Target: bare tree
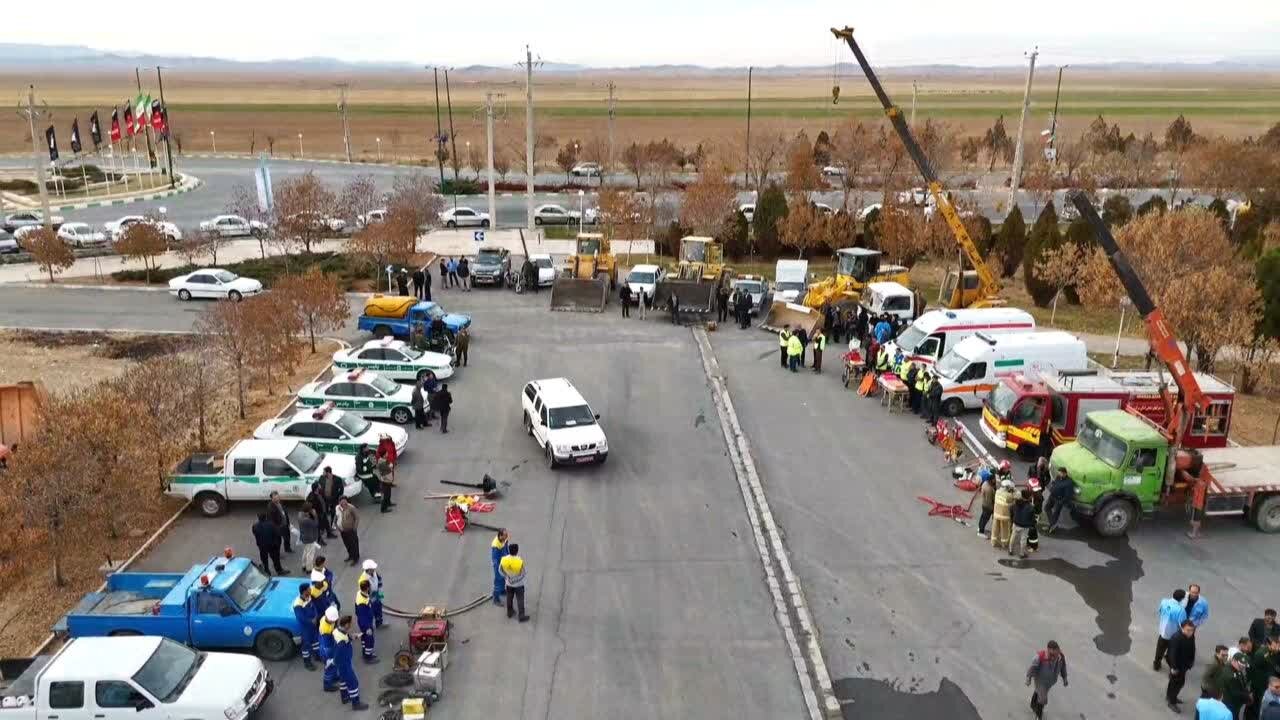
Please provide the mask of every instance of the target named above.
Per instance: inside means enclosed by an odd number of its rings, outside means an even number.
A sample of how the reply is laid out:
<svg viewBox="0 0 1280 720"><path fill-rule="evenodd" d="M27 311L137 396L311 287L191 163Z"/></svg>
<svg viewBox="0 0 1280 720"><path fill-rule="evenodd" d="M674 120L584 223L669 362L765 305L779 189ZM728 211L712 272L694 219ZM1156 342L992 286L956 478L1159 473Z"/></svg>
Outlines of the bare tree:
<svg viewBox="0 0 1280 720"><path fill-rule="evenodd" d="M351 311L350 305L342 288L334 277L313 267L304 273L287 277L275 286L272 293L281 295L301 321L308 335L312 354L316 353L316 333L339 329L349 319Z"/></svg>
<svg viewBox="0 0 1280 720"><path fill-rule="evenodd" d="M580 143L577 139L569 139L561 148L555 158L557 166L566 174L566 183L571 182L570 172L578 162Z"/></svg>
<svg viewBox="0 0 1280 720"><path fill-rule="evenodd" d="M382 200L374 177L366 172L353 177L345 183L340 193L338 204L340 208L341 217L352 227L358 227L361 218L370 212L379 208Z"/></svg>
<svg viewBox="0 0 1280 720"><path fill-rule="evenodd" d="M42 271L46 273L51 283L55 281L54 275L59 274L73 265L75 260L74 254L69 246L51 230L40 228L26 235L20 242L22 249L31 255L32 259Z"/></svg>
<svg viewBox="0 0 1280 720"><path fill-rule="evenodd" d="M388 203L388 211L397 210L414 220L414 228L434 227L439 222L439 214L444 210L444 200L437 191L437 185L424 173L419 172L411 174L397 176L393 182L392 190Z"/></svg>
<svg viewBox="0 0 1280 720"><path fill-rule="evenodd" d="M505 182L508 175L511 170L511 155L505 148L499 147L495 147L493 161L494 165L494 169L498 176L499 181Z"/></svg>
<svg viewBox="0 0 1280 720"><path fill-rule="evenodd" d="M241 182L234 185L231 190L231 197L226 207L226 213L242 217L251 222L263 222L267 220L266 214L259 204L256 187L246 182ZM255 236L259 244L261 257L265 259L265 237L262 233Z"/></svg>
<svg viewBox="0 0 1280 720"><path fill-rule="evenodd" d="M771 173L778 169L785 154L787 143L786 137L779 129L767 127L760 132L752 135L749 159L749 165L752 176L747 179L757 192L762 189Z"/></svg>
<svg viewBox="0 0 1280 720"><path fill-rule="evenodd" d="M271 134L267 134L265 139L267 143L269 152L269 156L274 157L274 146L276 142L276 137Z"/></svg>
<svg viewBox="0 0 1280 720"><path fill-rule="evenodd" d="M316 244L334 233L328 223L339 213L338 197L313 171L309 170L300 176L287 178L279 183L274 192L273 239L287 256L293 244L299 245L304 253L311 254Z"/></svg>
<svg viewBox="0 0 1280 720"><path fill-rule="evenodd" d="M467 144L467 160L469 165L475 174L477 181L479 180L482 170L487 170L487 154L486 149L481 143Z"/></svg>
<svg viewBox="0 0 1280 720"><path fill-rule="evenodd" d="M836 130L830 151L833 162L845 172L841 178L844 194L844 207L847 213L850 209L849 202L852 189L856 187L860 175L868 169L877 156L877 144L873 132L861 122L851 119Z"/></svg>
<svg viewBox="0 0 1280 720"><path fill-rule="evenodd" d="M255 339L250 332L245 310L246 303L220 302L212 305L196 320L195 329L208 347L225 362L235 377L238 414L242 421L246 416L245 392L250 360L255 350Z"/></svg>

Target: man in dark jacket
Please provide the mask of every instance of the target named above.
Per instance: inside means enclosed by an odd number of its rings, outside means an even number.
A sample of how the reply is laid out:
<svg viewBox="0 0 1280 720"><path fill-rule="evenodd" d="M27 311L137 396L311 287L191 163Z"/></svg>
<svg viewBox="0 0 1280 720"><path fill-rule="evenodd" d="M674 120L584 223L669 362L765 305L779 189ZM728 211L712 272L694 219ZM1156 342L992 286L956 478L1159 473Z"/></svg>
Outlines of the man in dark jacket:
<svg viewBox="0 0 1280 720"><path fill-rule="evenodd" d="M727 321L730 298L730 288L722 285L717 292L717 305L718 311L717 318L718 322L725 322Z"/></svg>
<svg viewBox="0 0 1280 720"><path fill-rule="evenodd" d="M413 387L411 398L411 405L414 415L414 421L415 429L421 429L427 426L426 402L425 393L423 386L423 380L419 380Z"/></svg>
<svg viewBox="0 0 1280 720"><path fill-rule="evenodd" d="M423 292L422 299L428 301L432 300L431 288L432 284L432 276L428 269L422 269L424 281L422 288Z"/></svg>
<svg viewBox="0 0 1280 720"><path fill-rule="evenodd" d="M320 533L317 543L322 546L326 545L324 539L338 537L331 524L327 501L324 497L318 481L311 484L309 492L304 501L310 504L316 515Z"/></svg>
<svg viewBox="0 0 1280 720"><path fill-rule="evenodd" d="M402 267L395 277L399 295L404 296L408 296L408 275Z"/></svg>
<svg viewBox="0 0 1280 720"><path fill-rule="evenodd" d="M1256 647L1262 647L1266 645L1270 637L1280 636L1280 626L1276 621L1277 613L1275 609L1265 609L1262 617L1254 619L1249 628L1248 635Z"/></svg>
<svg viewBox="0 0 1280 720"><path fill-rule="evenodd" d="M928 413L928 420L930 424L936 423L941 412L941 406L943 390L940 380L936 375L930 377L930 381L926 393Z"/></svg>
<svg viewBox="0 0 1280 720"><path fill-rule="evenodd" d="M1068 506L1074 494L1075 487L1074 483L1069 476L1065 467L1060 467L1048 486L1048 496L1045 507L1049 525L1046 532L1052 533L1057 529L1063 509Z"/></svg>
<svg viewBox="0 0 1280 720"><path fill-rule="evenodd" d="M1045 650L1037 651L1026 673L1026 685L1035 685L1029 704L1037 718L1042 718L1044 709L1047 704L1049 691L1057 682L1060 677L1065 688L1069 685L1066 660L1057 641L1049 640Z"/></svg>
<svg viewBox="0 0 1280 720"><path fill-rule="evenodd" d="M272 491L269 497L268 516L279 535L280 540L286 553L292 553L289 515L284 507L278 492Z"/></svg>
<svg viewBox="0 0 1280 720"><path fill-rule="evenodd" d="M1011 512L1013 528L1008 551L1010 555L1016 555L1021 558L1026 558L1028 554L1028 548L1027 543L1030 531L1035 526L1035 514L1032 502L1031 491L1024 490L1015 502Z"/></svg>
<svg viewBox="0 0 1280 720"><path fill-rule="evenodd" d="M415 296L420 299L426 299L425 294L426 282L425 277L426 275L422 269L418 268L412 273L412 283Z"/></svg>
<svg viewBox="0 0 1280 720"><path fill-rule="evenodd" d="M628 284L624 282L619 289L619 296L621 308L621 315L625 318L630 316L630 306L632 299L632 295L631 290Z"/></svg>
<svg viewBox="0 0 1280 720"><path fill-rule="evenodd" d="M1195 625L1189 620L1184 620L1180 627L1180 632L1171 637L1166 654L1166 660L1169 666L1169 678L1166 690L1166 702L1170 708L1176 712L1180 712L1180 702L1178 695L1186 681L1186 673L1195 666Z"/></svg>
<svg viewBox="0 0 1280 720"><path fill-rule="evenodd" d="M430 406L433 412L438 413L442 433L448 433L447 425L452 403L452 396L448 389L447 383L441 383L439 391L430 396Z"/></svg>
<svg viewBox="0 0 1280 720"><path fill-rule="evenodd" d="M457 274L464 290L469 292L471 288L470 281L470 271L468 258L464 257L459 260Z"/></svg>
<svg viewBox="0 0 1280 720"><path fill-rule="evenodd" d="M752 303L751 295L745 292L741 292L737 294L735 309L737 319L740 329L747 329L750 325L750 314Z"/></svg>
<svg viewBox="0 0 1280 720"><path fill-rule="evenodd" d="M335 513L338 502L344 494L345 489L345 485L344 481L333 473L331 467L325 466L319 480L322 491L328 503L327 508L331 514L331 524L337 524L332 522L332 514Z"/></svg>
<svg viewBox="0 0 1280 720"><path fill-rule="evenodd" d="M802 367L807 366L805 361L809 340L809 336L806 330L802 327L797 330L795 334L801 345L801 352L799 358L799 365Z"/></svg>
<svg viewBox="0 0 1280 720"><path fill-rule="evenodd" d="M257 520L252 527L252 533L259 552L261 565L264 572L270 576L270 563L273 562L276 569L276 574L282 576L288 572L282 567L280 552L281 539L275 525L268 517L267 513L258 513Z"/></svg>

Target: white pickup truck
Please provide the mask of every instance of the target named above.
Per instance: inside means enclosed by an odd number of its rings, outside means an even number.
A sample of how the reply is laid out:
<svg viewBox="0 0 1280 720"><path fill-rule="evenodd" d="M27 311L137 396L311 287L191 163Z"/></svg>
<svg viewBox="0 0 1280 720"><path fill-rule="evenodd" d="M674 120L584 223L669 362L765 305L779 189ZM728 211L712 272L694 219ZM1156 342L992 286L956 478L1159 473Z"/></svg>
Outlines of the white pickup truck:
<svg viewBox="0 0 1280 720"><path fill-rule="evenodd" d="M199 652L165 638L135 636L131 637L92 637L72 639L53 655L37 657L13 680L0 679L0 720L32 720L52 718L63 720L125 720L169 720L173 718L212 718L230 720L244 720L261 707L274 687L261 659L247 654Z"/></svg>
<svg viewBox="0 0 1280 720"><path fill-rule="evenodd" d="M215 517L226 511L228 501L252 501L265 502L274 491L284 500L302 500L308 494L311 484L320 480L324 470L328 468L344 482L344 496L351 499L359 495L363 486L355 480L355 461L352 455L318 452L296 439L249 439L238 441L224 457L203 453L191 455L180 462L168 477L166 495L191 500L205 517Z"/></svg>

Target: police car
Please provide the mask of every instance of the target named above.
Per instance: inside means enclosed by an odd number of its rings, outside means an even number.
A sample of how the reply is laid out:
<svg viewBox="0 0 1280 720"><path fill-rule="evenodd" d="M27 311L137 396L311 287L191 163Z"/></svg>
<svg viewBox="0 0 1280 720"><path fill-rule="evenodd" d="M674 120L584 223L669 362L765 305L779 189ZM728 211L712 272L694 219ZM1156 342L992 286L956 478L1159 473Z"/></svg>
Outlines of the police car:
<svg viewBox="0 0 1280 720"><path fill-rule="evenodd" d="M417 380L432 372L438 380L445 380L453 375L452 360L447 354L413 349L406 342L387 337L368 341L361 347L336 351L333 356L335 374L357 369L368 369L393 380Z"/></svg>
<svg viewBox="0 0 1280 720"><path fill-rule="evenodd" d="M258 426L253 437L260 439L292 439L297 440L319 452L332 453L356 454L363 444L375 448L384 433L394 442L398 454L403 452L407 445L408 434L404 429L389 424L370 421L359 416L336 408L334 403L328 402L313 410L301 410L288 417L269 420Z"/></svg>
<svg viewBox="0 0 1280 720"><path fill-rule="evenodd" d="M401 385L376 373L362 369L335 376L326 381L319 381L306 384L298 392L298 408L318 408L329 401L336 407L362 417L389 417L397 424L406 425L414 419L411 403L413 389L409 386Z"/></svg>

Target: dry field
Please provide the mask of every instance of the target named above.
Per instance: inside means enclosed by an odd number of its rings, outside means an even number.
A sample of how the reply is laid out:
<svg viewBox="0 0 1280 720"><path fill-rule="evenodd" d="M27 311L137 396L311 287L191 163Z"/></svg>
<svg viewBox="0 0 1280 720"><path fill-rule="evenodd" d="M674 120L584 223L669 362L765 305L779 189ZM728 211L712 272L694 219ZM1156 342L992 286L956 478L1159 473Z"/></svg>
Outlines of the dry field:
<svg viewBox="0 0 1280 720"><path fill-rule="evenodd" d="M166 93L175 130L182 135L186 152L209 152L213 130L220 152L244 152L265 150L273 137L277 156L297 155L300 132L307 156L335 156L342 151L335 82L348 81L353 152L373 159L380 137L384 159L415 163L430 154L428 139L435 131L434 89L430 72L313 74L227 73L175 70L166 73ZM733 139L745 130L745 75L542 73L535 83L538 131L560 139L604 137L607 131L607 81L617 85L616 141L622 143L666 137L686 147L711 138ZM1199 132L1237 137L1260 134L1280 118L1280 73L1132 72L1070 69L1064 82L1060 126L1067 135L1078 133L1100 112L1127 132L1160 132L1177 113L1186 114ZM831 75L756 75L753 94L753 124L757 131L774 128L785 131L830 129L851 115L871 120L881 113L864 78L846 62L840 71L841 102L831 104ZM918 117L947 121L967 133L979 133L1002 113L1013 132L1021 102L1022 72L1015 70L885 76L889 92L902 107L910 106L910 81L919 81ZM15 97L34 79L41 99L49 104L65 146L72 116L80 116L88 147L87 114L96 106L107 124L111 105L136 95L132 74L22 76L0 73L0 94ZM453 121L461 155L468 140L479 145L485 139L480 105L486 92L501 92L504 114L498 125L499 147L524 142L524 78L514 72L451 73ZM1053 103L1055 73L1050 68L1037 76L1029 134L1046 127ZM11 112L0 116L0 152L28 150L30 141L24 121ZM445 129L449 128L443 81L440 100Z"/></svg>

